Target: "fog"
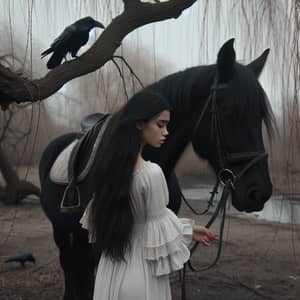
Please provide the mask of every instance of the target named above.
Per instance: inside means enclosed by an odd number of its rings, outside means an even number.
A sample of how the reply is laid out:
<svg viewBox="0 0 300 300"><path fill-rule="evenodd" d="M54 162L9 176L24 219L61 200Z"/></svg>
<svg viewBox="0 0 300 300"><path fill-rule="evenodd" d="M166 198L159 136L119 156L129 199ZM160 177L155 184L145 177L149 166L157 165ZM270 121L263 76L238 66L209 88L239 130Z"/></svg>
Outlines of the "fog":
<svg viewBox="0 0 300 300"><path fill-rule="evenodd" d="M234 37L238 62L247 64L257 57L267 48L271 49L270 54L260 81L268 96L275 115L280 134L270 143L266 135L265 141L270 154L270 166L273 180L278 189L288 188L291 193L297 191L299 173L300 169L298 148L299 134L298 80L293 79L299 77L298 46L297 39L298 33L295 27L297 15L294 15L293 1L274 0L271 4L267 1L198 1L178 18L148 25L132 32L124 39L116 54L123 55L145 85L157 80L168 74L196 65L214 63L220 46L228 39ZM122 11L122 0L103 1L55 0L50 1L2 0L0 4L1 39L0 56L8 55L14 57L9 61L13 68L25 71L28 76L34 78L42 77L47 71L46 66L47 58L41 60L40 55L64 29L68 25L81 17L89 15L107 25ZM63 88L43 102L26 107L19 112L12 123L12 128L32 129L30 136L17 146L17 153L10 152L11 158L16 164L36 164L45 146L55 137L64 132L79 130L80 119L85 115L96 111L111 112L121 105L126 99L121 79L113 63L107 63L104 67L97 71L67 83ZM207 164L198 160L189 146L177 169L178 175L198 174L206 171ZM121 64L127 84L126 88L129 96L141 88L138 82L133 81L125 65ZM79 54L89 48L101 33L101 29L94 29L90 34L89 43L81 49Z"/></svg>

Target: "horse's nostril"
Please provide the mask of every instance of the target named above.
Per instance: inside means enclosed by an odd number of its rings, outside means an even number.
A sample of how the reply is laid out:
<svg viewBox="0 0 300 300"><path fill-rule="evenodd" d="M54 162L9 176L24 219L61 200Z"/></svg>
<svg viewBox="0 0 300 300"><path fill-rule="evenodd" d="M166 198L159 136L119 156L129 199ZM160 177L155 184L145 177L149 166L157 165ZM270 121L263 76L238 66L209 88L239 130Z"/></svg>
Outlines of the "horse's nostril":
<svg viewBox="0 0 300 300"><path fill-rule="evenodd" d="M255 189L250 189L248 193L248 198L251 199L251 202L259 202L259 192Z"/></svg>
<svg viewBox="0 0 300 300"><path fill-rule="evenodd" d="M250 189L248 193L248 198L252 204L263 204L270 198L272 189L268 190L258 190L254 188L252 189Z"/></svg>

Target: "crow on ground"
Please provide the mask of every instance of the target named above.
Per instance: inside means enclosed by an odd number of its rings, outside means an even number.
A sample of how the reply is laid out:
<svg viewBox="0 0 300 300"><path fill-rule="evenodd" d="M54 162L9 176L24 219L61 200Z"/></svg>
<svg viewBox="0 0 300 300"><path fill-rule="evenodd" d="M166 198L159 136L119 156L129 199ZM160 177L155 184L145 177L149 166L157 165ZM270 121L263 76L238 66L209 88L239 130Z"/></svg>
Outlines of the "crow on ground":
<svg viewBox="0 0 300 300"><path fill-rule="evenodd" d="M31 262L35 264L36 262L35 258L34 257L31 253L26 253L19 255L8 258L5 262L7 263L10 262L17 262L21 264L24 268L26 262Z"/></svg>
<svg viewBox="0 0 300 300"><path fill-rule="evenodd" d="M56 67L61 63L62 59L66 57L67 53L70 52L72 57L77 57L77 53L80 48L81 47L86 44L89 38L89 31L95 27L104 28L104 25L90 17L85 17L80 19L74 23L65 28L63 32L57 37L51 45L50 48L41 53L42 58L49 54L53 52L53 53L47 64L48 69L52 69Z"/></svg>

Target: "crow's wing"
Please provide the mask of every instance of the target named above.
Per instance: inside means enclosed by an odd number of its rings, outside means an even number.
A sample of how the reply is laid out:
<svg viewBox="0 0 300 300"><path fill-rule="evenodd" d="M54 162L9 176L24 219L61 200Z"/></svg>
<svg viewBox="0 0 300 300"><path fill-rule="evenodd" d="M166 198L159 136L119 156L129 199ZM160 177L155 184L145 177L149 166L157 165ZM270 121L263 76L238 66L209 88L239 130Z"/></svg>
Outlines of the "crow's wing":
<svg viewBox="0 0 300 300"><path fill-rule="evenodd" d="M73 24L69 26L65 28L65 29L54 41L51 45L51 48L55 50L58 46L59 48L62 43L64 44L68 44L68 42L76 32L77 30L76 26Z"/></svg>
<svg viewBox="0 0 300 300"><path fill-rule="evenodd" d="M76 27L73 23L72 25L66 27L62 33L57 37L48 49L41 53L41 57L43 58L44 57L52 52L54 52L59 48L63 46L68 45L69 40L70 40L76 31Z"/></svg>
<svg viewBox="0 0 300 300"><path fill-rule="evenodd" d="M77 54L78 50L88 42L89 36L89 32L87 31L77 31L70 40L69 42L70 42L68 46L70 53L71 51L72 57L75 57Z"/></svg>
<svg viewBox="0 0 300 300"><path fill-rule="evenodd" d="M54 50L52 55L47 63L47 65L48 69L52 69L60 65L62 61L66 54L67 54L68 50L63 48L64 47L58 47L58 48Z"/></svg>

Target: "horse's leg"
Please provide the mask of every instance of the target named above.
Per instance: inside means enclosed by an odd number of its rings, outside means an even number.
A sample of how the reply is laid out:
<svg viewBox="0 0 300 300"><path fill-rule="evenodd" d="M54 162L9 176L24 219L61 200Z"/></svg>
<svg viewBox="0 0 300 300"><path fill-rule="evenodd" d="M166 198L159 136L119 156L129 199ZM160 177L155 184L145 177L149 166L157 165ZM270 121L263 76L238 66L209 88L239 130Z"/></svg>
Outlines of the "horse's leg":
<svg viewBox="0 0 300 300"><path fill-rule="evenodd" d="M75 290L75 300L92 300L93 296L94 284L94 280L95 262L91 244L88 243L88 236L87 231L80 227L75 230L70 237L71 241L71 246L73 250L73 258L75 261L75 283L76 281Z"/></svg>
<svg viewBox="0 0 300 300"><path fill-rule="evenodd" d="M72 288L72 265L74 262L70 259L72 255L71 252L71 248L69 235L71 235L67 232L63 232L59 229L53 228L54 239L56 244L59 249L59 255L60 263L62 267L64 273L65 287L63 300L74 300Z"/></svg>
<svg viewBox="0 0 300 300"><path fill-rule="evenodd" d="M169 208L176 214L178 214L181 204L181 191L176 174L174 173L176 172L171 172L167 179L167 181L169 192L169 201L168 208Z"/></svg>
<svg viewBox="0 0 300 300"><path fill-rule="evenodd" d="M63 300L92 300L94 281L94 261L91 248L87 240L87 234L81 229L71 232L62 232L61 230L54 228L54 239L59 249L60 262L64 272L65 284L65 288Z"/></svg>

